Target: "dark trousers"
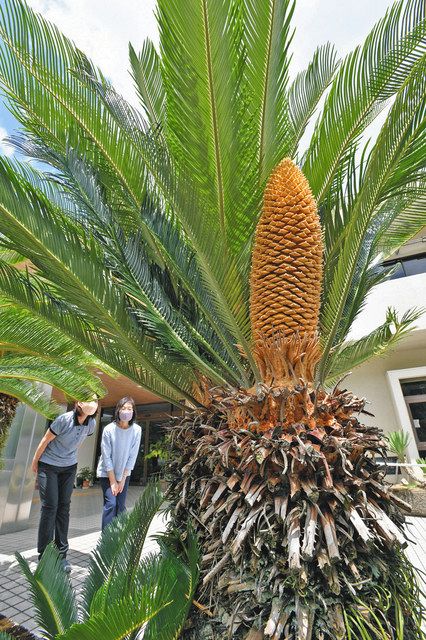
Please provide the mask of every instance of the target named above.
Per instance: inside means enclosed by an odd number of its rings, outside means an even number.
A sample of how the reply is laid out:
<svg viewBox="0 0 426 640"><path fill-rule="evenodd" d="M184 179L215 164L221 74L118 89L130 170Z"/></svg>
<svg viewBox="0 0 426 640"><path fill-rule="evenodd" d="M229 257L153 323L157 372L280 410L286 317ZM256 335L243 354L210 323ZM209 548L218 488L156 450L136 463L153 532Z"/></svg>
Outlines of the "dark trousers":
<svg viewBox="0 0 426 640"><path fill-rule="evenodd" d="M62 557L65 558L69 547L68 542L69 517L71 497L76 473L77 465L61 467L39 462L37 475L41 504L41 512L38 535L38 552L40 558L49 542L54 541Z"/></svg>
<svg viewBox="0 0 426 640"><path fill-rule="evenodd" d="M129 484L129 477L126 478L125 484L122 492L114 496L111 491L110 482L108 478L101 477L100 480L103 493L104 503L102 517L102 530L119 514L126 510L125 504L128 486Z"/></svg>

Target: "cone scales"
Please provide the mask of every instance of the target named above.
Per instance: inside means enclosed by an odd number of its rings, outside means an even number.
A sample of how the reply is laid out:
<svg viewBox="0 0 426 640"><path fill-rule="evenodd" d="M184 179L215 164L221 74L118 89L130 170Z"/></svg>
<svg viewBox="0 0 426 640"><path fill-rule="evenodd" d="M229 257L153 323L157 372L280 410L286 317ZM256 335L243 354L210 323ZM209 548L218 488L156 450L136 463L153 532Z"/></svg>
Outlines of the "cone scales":
<svg viewBox="0 0 426 640"><path fill-rule="evenodd" d="M281 383L288 382L287 375L282 371L280 376L270 361L273 352L279 350L282 357L290 358L289 366L294 367L310 342L310 350L315 350L307 371L298 373L312 377L318 354L316 337L320 307L322 272L322 243L321 228L316 204L307 181L302 172L289 158L285 158L274 170L265 189L263 209L256 231L250 282L250 313L255 357L264 378L281 378Z"/></svg>

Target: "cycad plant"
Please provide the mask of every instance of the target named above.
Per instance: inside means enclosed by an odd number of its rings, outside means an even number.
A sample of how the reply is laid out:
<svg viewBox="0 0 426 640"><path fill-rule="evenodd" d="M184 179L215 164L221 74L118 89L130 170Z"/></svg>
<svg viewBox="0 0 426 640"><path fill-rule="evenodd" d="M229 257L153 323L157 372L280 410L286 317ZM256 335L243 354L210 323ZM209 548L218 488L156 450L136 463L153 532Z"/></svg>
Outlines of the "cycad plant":
<svg viewBox="0 0 426 640"><path fill-rule="evenodd" d="M40 383L44 383L59 390L69 398L89 398L95 394L101 397L105 394L105 389L99 378L94 374L94 369L100 367L112 374L110 367L100 362L78 344L42 318L34 311L26 310L13 304L11 300L1 296L0 301L0 457L7 439L9 429L19 401L24 402L48 418L54 418L60 410L59 406L48 398L42 389ZM0 259L11 268L20 267L23 257L3 249L0 253Z"/></svg>
<svg viewBox="0 0 426 640"><path fill-rule="evenodd" d="M24 402L48 418L54 418L60 410L59 406L48 398L40 387L40 382L58 389L69 399L91 398L95 393L99 398L105 395L105 388L94 370L99 367L112 374L111 368L102 363L67 336L40 317L15 305L10 300L0 298L0 392L14 399L15 407L18 400Z"/></svg>
<svg viewBox="0 0 426 640"><path fill-rule="evenodd" d="M122 514L104 531L90 558L88 570L79 601L68 576L61 568L59 553L52 543L48 547L33 573L27 561L17 552L17 560L28 584L36 619L44 638L59 640L131 640L139 637L142 630L144 640L172 640L178 638L192 600L198 577L198 550L194 534L188 529L185 547L176 537L174 542L178 549L177 553L171 552L169 539L163 539L160 551L142 554L149 527L163 500L163 496L157 485L153 484L148 486L131 512ZM13 627L0 634L1 640L19 637Z"/></svg>
<svg viewBox="0 0 426 640"><path fill-rule="evenodd" d="M31 260L35 272L23 275L0 263L0 289L21 308L38 314L123 375L182 408L183 417L171 430L176 459L170 470L173 526L183 530L191 518L202 545L201 580L185 637L309 640L315 638L420 639L422 610L413 570L403 555L402 517L395 511L374 454L386 454L380 429L360 423L365 401L353 397L340 381L352 368L391 348L406 334L420 312L410 311L400 318L390 308L380 327L356 341L346 339L371 290L389 275L380 263L425 225L425 146L426 30L424 1L397 1L359 47L339 62L331 44L319 47L305 70L290 80L293 2L282 0L157 0L160 52L147 40L138 54L130 47L131 67L143 113L129 106L80 50L19 0L5 0L0 22L0 81L22 130L12 139L19 150L49 167L47 171L4 159L0 163L0 228L9 246ZM376 140L366 144L362 133L386 107L388 112ZM315 117L312 137L303 147L303 134Z"/></svg>

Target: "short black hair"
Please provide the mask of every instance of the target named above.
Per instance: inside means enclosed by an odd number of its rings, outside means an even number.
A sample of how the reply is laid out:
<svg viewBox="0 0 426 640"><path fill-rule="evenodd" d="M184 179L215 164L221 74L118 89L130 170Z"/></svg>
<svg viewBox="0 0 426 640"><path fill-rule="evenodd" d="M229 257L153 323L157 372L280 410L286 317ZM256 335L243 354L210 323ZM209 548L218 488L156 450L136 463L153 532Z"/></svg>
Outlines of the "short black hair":
<svg viewBox="0 0 426 640"><path fill-rule="evenodd" d="M120 420L119 413L123 406L127 403L131 403L133 408L133 414L131 420L129 420L129 425L132 425L136 417L136 407L135 402L133 398L129 396L128 396L121 398L117 403L115 408L114 419L114 420L117 424Z"/></svg>

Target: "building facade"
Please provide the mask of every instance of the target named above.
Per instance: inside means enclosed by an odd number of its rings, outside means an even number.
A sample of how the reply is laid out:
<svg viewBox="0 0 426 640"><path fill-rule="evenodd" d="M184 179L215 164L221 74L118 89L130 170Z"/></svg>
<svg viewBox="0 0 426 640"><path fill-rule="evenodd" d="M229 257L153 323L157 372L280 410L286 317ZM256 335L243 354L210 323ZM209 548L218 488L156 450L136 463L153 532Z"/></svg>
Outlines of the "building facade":
<svg viewBox="0 0 426 640"><path fill-rule="evenodd" d="M374 424L383 429L385 433L402 430L409 434L410 442L407 453L410 460L414 462L420 457L426 458L426 230L402 248L390 263L394 266L395 272L391 278L374 289L367 300L364 308L354 324L349 338L357 339L365 335L385 321L387 307L395 308L400 318L408 309L425 307L425 311L415 323L415 329L407 336L387 355L380 355L354 370L346 382L351 391L370 401L368 409L375 417L365 417L365 422Z"/></svg>

